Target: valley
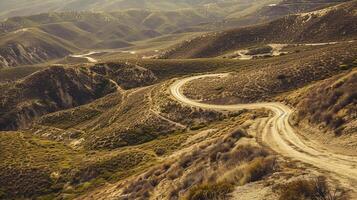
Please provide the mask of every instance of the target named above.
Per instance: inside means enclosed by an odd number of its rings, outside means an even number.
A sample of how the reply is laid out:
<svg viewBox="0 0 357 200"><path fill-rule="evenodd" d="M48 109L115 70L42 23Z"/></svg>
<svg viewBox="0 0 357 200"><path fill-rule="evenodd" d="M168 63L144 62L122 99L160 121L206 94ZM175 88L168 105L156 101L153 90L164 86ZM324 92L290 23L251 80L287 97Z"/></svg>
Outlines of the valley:
<svg viewBox="0 0 357 200"><path fill-rule="evenodd" d="M0 60L0 199L69 200L236 200L353 200L357 198L357 92L357 0L253 0L218 0L180 1L142 0L84 1L72 0L60 1L6 0L0 3Z"/></svg>

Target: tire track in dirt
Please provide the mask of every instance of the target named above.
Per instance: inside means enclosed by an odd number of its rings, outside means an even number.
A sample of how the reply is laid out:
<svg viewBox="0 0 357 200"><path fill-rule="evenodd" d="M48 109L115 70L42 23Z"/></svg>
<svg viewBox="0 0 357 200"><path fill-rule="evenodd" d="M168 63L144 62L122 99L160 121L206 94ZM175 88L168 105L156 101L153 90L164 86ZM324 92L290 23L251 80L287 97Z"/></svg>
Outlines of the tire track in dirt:
<svg viewBox="0 0 357 200"><path fill-rule="evenodd" d="M287 106L279 102L254 103L250 104L220 105L202 103L188 98L182 94L182 86L183 86L191 81L202 78L220 77L223 78L229 74L209 74L185 78L177 81L170 87L171 94L180 102L191 106L220 111L234 111L244 109L266 109L272 111L273 115L269 116L263 126L257 126L257 136L261 135L261 144L270 148L277 153L285 157L300 161L315 167L335 180L338 180L341 185L351 191L353 198L357 197L357 188L355 187L357 184L357 157L339 154L336 154L325 149L319 149L307 145L312 143L307 141L305 142L298 136L289 122L290 117L294 111Z"/></svg>

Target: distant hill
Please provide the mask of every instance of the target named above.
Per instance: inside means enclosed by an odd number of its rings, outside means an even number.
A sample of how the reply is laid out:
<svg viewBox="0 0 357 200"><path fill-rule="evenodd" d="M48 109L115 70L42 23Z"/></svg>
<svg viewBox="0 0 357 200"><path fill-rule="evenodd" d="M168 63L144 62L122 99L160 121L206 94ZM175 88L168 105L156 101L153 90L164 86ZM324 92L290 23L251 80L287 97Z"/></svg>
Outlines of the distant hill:
<svg viewBox="0 0 357 200"><path fill-rule="evenodd" d="M0 68L44 62L44 61L63 57L80 50L98 48L102 49L127 47L132 45L130 42L151 38L170 33L191 25L212 20L219 19L221 16L211 15L206 15L201 11L197 11L190 9L185 10L173 11L154 11L132 10L107 13L79 12L53 13L48 13L24 17L16 17L8 19L0 24Z"/></svg>
<svg viewBox="0 0 357 200"><path fill-rule="evenodd" d="M221 55L226 52L235 50L249 46L270 43L298 43L321 42L325 42L343 40L350 40L356 37L357 23L356 25L357 16L355 11L357 6L357 1L352 1L335 6L311 12L287 16L271 22L254 26L240 28L206 34L179 44L170 49L161 55L161 58L192 58L213 57Z"/></svg>
<svg viewBox="0 0 357 200"><path fill-rule="evenodd" d="M41 30L36 28L32 28L28 29L24 28L25 29L20 29L5 35L0 39L0 68L5 67L13 66L17 66L23 64L33 64L43 62L50 59L63 57L75 51L79 51L79 48L73 45L71 42L47 33Z"/></svg>
<svg viewBox="0 0 357 200"><path fill-rule="evenodd" d="M169 11L181 9L196 9L203 8L209 12L223 12L226 14L243 10L252 6L273 2L278 2L278 0L227 0L223 1L211 0L110 0L112 1L94 0L87 1L79 0L68 0L64 1L60 0L14 0L10 1L0 1L0 19L8 17L30 15L49 12L87 11L94 11L107 12L131 9L146 9L160 11Z"/></svg>
<svg viewBox="0 0 357 200"><path fill-rule="evenodd" d="M269 21L290 14L314 10L318 8L334 5L342 2L330 0L323 1L277 0L259 0L251 1L243 0L215 1L211 0L189 1L182 0L178 1L131 1L121 0L100 2L95 0L83 2L76 0L63 2L56 1L31 1L18 0L9 2L0 2L0 15L8 16L34 14L29 16L8 18L0 23L0 68L35 64L65 57L75 52L91 49L107 49L122 48L132 46L133 42L174 33L201 32L224 30L228 28L245 26ZM263 30L259 32L264 34Z"/></svg>

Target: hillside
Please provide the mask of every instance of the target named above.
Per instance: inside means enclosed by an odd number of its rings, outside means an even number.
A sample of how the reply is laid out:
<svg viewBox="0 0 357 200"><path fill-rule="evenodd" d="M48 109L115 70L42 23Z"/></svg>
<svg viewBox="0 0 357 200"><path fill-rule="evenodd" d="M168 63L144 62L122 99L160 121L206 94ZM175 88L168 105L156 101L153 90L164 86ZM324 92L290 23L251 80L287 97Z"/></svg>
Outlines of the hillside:
<svg viewBox="0 0 357 200"><path fill-rule="evenodd" d="M230 103L243 103L268 100L279 94L302 87L314 81L321 80L350 68L355 67L353 63L356 57L356 48L357 42L352 43L338 44L329 46L325 46L309 50L302 51L296 54L289 54L284 56L267 59L250 61L252 66L245 70L239 71L223 79L198 80L194 82L184 90L185 95L191 98L204 101L229 104Z"/></svg>
<svg viewBox="0 0 357 200"><path fill-rule="evenodd" d="M1 37L0 38L0 68L4 68L27 64L33 64L45 62L50 59L60 58L65 56L75 51L80 50L72 44L70 42L49 34L35 28L29 29L23 29L15 31Z"/></svg>
<svg viewBox="0 0 357 200"><path fill-rule="evenodd" d="M165 35L169 36L172 34L205 32L215 30L224 30L228 28L245 26L270 21L286 15L303 11L309 11L328 6L335 5L339 1L327 1L318 3L289 1L255 1L233 0L231 1L205 4L205 1L175 3L171 2L163 5L175 4L178 8L168 9L156 9L142 10L147 7L141 4L131 3L124 1L112 2L104 12L94 12L91 6L98 8L99 4L95 2L88 2L88 7L81 3L74 1L67 4L75 10L70 10L58 8L52 12L20 17L19 16L8 18L0 23L0 68L35 64L66 57L74 52L79 52L94 49L101 49L136 48L134 42ZM288 23L302 23L306 19L285 19L265 27L257 28L260 33L269 30L273 27L277 31L286 28L293 28L301 30L301 28ZM197 41L197 45L210 43L218 37L210 34L201 42L202 38ZM33 3L34 8L38 4L41 8L45 5L61 6L68 6L52 2ZM264 41L274 40L282 42L282 38L275 39L268 35L256 35ZM158 7L157 1L146 2L148 7ZM224 38L233 37L232 34L236 35L235 31L228 31ZM247 38L247 32L256 30L247 29L240 37ZM113 8L130 3L129 10L124 6L119 9ZM24 44L23 39L34 42ZM84 6L77 10L75 5ZM245 42L236 38L241 45ZM204 48L194 45L189 45L195 48ZM163 57L168 57L170 53L166 53ZM287 24L286 27L281 27L281 24ZM312 24L324 22L308 22ZM6 6L11 6L8 2ZM192 54L190 50L186 52ZM179 42L175 40L170 42ZM225 41L216 41L221 43Z"/></svg>
<svg viewBox="0 0 357 200"><path fill-rule="evenodd" d="M220 15L205 15L203 11L189 10L167 11L150 11L136 10L120 11L109 13L77 12L57 13L48 13L25 17L18 17L10 18L0 24L0 50L1 54L0 67L10 67L44 62L53 59L62 58L74 52L90 49L114 49L132 46L131 42L155 37L173 32L179 29L195 24L220 18Z"/></svg>
<svg viewBox="0 0 357 200"><path fill-rule="evenodd" d="M346 152L346 150L354 151L357 142L356 137L356 93L354 89L356 86L356 68L353 69L319 82L307 86L295 91L290 92L285 100L295 107L296 107L296 111L292 120L301 130L302 134L306 137L313 138L328 146L341 152ZM357 67L357 61L355 61L353 66ZM310 128L312 127L318 127L319 131L316 131L316 128Z"/></svg>
<svg viewBox="0 0 357 200"><path fill-rule="evenodd" d="M321 9L342 3L351 0L325 0L321 1L311 0L284 0L280 1L266 1L266 4L262 4L256 3L250 7L232 12L227 15L224 20L211 23L201 24L189 28L186 30L213 30L234 28L247 26L269 22L280 18L288 15L297 14L304 12L309 12Z"/></svg>
<svg viewBox="0 0 357 200"><path fill-rule="evenodd" d="M280 18L284 16L295 14L317 10L332 6L349 0L324 0L320 1L312 0L284 0L279 2L270 4L259 9L255 12L240 16L238 20L236 15L231 15L227 17L229 21L226 23L236 24L240 26L255 24L261 23L274 20Z"/></svg>
<svg viewBox="0 0 357 200"><path fill-rule="evenodd" d="M319 124L321 123L328 128L336 131L336 135L348 134L352 134L356 132L355 128L356 118L353 113L356 113L355 107L356 91L353 90L356 88L356 69L342 76L339 76L325 81L309 89L307 93L302 95L302 101L296 106L298 109L298 120L301 120L306 117L312 123Z"/></svg>
<svg viewBox="0 0 357 200"><path fill-rule="evenodd" d="M66 109L85 104L105 95L115 91L116 87L113 83L103 77L86 70L57 67L53 67L33 74L14 84L11 82L0 86L1 92L0 97L1 101L0 114L0 130L11 130L19 128L26 128L31 121L36 118L47 113L54 112L62 109Z"/></svg>
<svg viewBox="0 0 357 200"><path fill-rule="evenodd" d="M352 1L336 6L308 13L287 16L269 23L242 28L234 29L226 31L206 34L179 44L168 50L159 57L164 58L188 58L215 57L231 51L242 49L250 46L274 43L282 44L299 43L329 42L343 40L351 40L355 38L357 28L355 23L357 16L355 12L357 1Z"/></svg>
<svg viewBox="0 0 357 200"><path fill-rule="evenodd" d="M176 1L172 0L149 0L145 1L141 0L122 0L104 1L96 0L90 1L72 0L64 2L59 0L46 0L42 1L30 0L17 0L9 2L1 2L0 7L0 18L16 16L30 15L49 12L83 11L93 11L108 12L120 10L136 9L147 10L170 10L168 11L184 9L206 9L213 12L221 12L224 10L231 12L242 10L262 4L265 2L261 0L252 1L242 0L230 0L222 2L217 2L209 0L192 1L184 0L180 0Z"/></svg>

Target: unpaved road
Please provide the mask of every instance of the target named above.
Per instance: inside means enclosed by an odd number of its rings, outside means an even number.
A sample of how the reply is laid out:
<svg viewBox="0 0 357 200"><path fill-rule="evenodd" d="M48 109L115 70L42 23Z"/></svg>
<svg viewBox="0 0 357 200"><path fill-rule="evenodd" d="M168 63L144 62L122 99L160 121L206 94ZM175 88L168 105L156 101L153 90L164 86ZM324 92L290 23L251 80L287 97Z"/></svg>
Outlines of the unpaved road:
<svg viewBox="0 0 357 200"><path fill-rule="evenodd" d="M172 95L179 101L185 104L192 106L220 111L234 111L244 109L260 109L262 108L270 110L274 113L266 120L262 120L262 122L257 128L257 134L262 143L267 146L280 155L299 161L314 167L319 171L325 174L334 180L338 181L340 185L351 190L352 199L357 199L357 157L332 153L327 150L314 146L309 146L310 142L304 140L296 134L296 132L289 122L289 118L294 111L287 106L278 102L245 104L227 105L220 105L208 104L189 99L182 94L182 86L195 79L215 77L224 77L229 74L210 74L191 77L176 81L170 88Z"/></svg>
<svg viewBox="0 0 357 200"><path fill-rule="evenodd" d="M88 60L88 62L93 63L99 62L98 61L98 60L91 57L90 56L94 54L101 53L97 51L91 51L91 52L84 54L70 55L70 57L79 58L84 58Z"/></svg>
<svg viewBox="0 0 357 200"><path fill-rule="evenodd" d="M136 54L136 52L134 51L126 51L115 49L108 49L106 50L98 50L90 51L89 53L83 54L75 54L69 55L70 57L77 58L81 58L88 59L86 60L90 63L97 63L98 61L98 60L90 56L97 54L104 53L112 53L119 52L123 53Z"/></svg>

